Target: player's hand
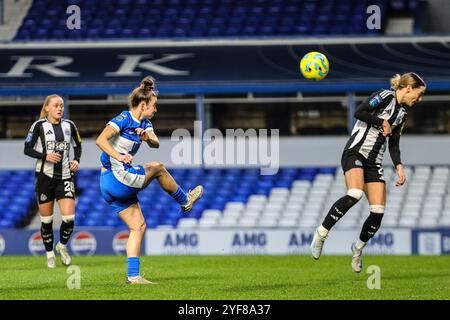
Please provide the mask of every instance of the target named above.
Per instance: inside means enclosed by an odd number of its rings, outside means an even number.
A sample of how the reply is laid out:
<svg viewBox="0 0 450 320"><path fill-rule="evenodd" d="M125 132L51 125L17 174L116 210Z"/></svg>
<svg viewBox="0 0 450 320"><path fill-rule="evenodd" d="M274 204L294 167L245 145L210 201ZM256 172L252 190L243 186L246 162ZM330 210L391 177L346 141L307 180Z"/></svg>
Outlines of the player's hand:
<svg viewBox="0 0 450 320"><path fill-rule="evenodd" d="M53 152L51 153L46 155L46 160L50 162L55 163L55 164L60 162L61 160L61 155L58 153Z"/></svg>
<svg viewBox="0 0 450 320"><path fill-rule="evenodd" d="M383 134L385 137L390 136L391 136L392 132L391 126L390 125L388 121L384 119L382 127L383 129Z"/></svg>
<svg viewBox="0 0 450 320"><path fill-rule="evenodd" d="M122 155L122 154L118 156L117 160L124 163L129 164L132 162L133 158L130 154L128 154Z"/></svg>
<svg viewBox="0 0 450 320"><path fill-rule="evenodd" d="M398 178L395 185L397 187L402 186L406 181L406 177L404 171L403 165L399 164L400 165L397 165L396 169L398 176Z"/></svg>
<svg viewBox="0 0 450 320"><path fill-rule="evenodd" d="M69 161L70 169L73 173L74 172L78 171L79 168L79 164L77 160L71 160L73 161Z"/></svg>
<svg viewBox="0 0 450 320"><path fill-rule="evenodd" d="M146 131L144 129L140 128L136 128L135 131L138 135L140 139L144 141L148 140L148 136Z"/></svg>

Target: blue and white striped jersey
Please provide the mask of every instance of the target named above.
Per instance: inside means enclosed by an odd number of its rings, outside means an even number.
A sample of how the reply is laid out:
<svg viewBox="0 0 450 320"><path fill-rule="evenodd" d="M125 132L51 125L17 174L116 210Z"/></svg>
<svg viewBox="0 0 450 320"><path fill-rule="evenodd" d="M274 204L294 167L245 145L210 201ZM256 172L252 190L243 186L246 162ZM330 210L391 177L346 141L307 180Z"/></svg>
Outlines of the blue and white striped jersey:
<svg viewBox="0 0 450 320"><path fill-rule="evenodd" d="M119 134L113 137L109 142L114 149L121 154L129 154L133 156L137 153L142 142L134 129L141 128L147 131L153 129L152 123L147 119L140 121L133 116L130 111L123 111L122 113L107 123L117 130ZM123 163L109 156L104 152L102 152L100 160L104 168L110 169L114 172L129 171L134 172L132 165Z"/></svg>

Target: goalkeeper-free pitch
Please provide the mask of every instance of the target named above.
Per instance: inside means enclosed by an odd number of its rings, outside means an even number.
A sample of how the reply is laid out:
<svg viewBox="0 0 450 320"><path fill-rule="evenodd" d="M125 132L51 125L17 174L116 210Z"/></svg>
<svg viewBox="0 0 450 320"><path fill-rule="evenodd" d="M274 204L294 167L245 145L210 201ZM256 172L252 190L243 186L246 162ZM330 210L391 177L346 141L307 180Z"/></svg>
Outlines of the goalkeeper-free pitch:
<svg viewBox="0 0 450 320"><path fill-rule="evenodd" d="M319 261L315 261L309 256L145 256L141 258L144 266L142 273L157 285L126 285L124 275L125 266L123 257L113 256L72 257L72 268L68 269L58 261L56 269L48 269L41 257L8 256L0 257L0 299L174 299L178 300L193 299L273 299L277 300L310 299L450 299L450 256L365 256L363 270L359 275L351 270L351 255L348 256L323 256ZM378 269L380 274L366 273L372 269ZM381 289L375 289L377 280Z"/></svg>

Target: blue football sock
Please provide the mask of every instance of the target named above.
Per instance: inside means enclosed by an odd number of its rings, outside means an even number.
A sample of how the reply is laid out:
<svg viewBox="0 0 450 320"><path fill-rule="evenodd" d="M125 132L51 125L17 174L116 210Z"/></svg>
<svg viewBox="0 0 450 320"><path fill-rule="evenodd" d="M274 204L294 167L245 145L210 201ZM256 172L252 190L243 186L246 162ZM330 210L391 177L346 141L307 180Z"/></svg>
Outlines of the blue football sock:
<svg viewBox="0 0 450 320"><path fill-rule="evenodd" d="M140 264L139 257L128 257L127 260L128 277L134 277L139 275Z"/></svg>
<svg viewBox="0 0 450 320"><path fill-rule="evenodd" d="M185 205L188 201L188 198L186 193L184 191L179 185L178 188L176 192L170 195L181 205Z"/></svg>

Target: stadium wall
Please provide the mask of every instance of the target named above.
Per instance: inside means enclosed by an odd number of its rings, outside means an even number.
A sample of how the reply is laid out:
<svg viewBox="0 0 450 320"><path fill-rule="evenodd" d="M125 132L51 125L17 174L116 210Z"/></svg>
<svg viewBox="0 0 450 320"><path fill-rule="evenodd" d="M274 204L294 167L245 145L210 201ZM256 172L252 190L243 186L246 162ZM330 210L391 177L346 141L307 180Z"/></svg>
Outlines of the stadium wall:
<svg viewBox="0 0 450 320"><path fill-rule="evenodd" d="M271 155L273 163L279 162L280 167L291 166L340 166L340 157L348 137L344 136L317 136L315 137L280 137L279 142L280 153ZM405 135L401 141L402 159L406 165L449 165L450 153L450 136L441 136ZM143 144L142 148L147 152L139 152L134 159L134 163L140 163L152 161L160 161L168 167L192 167L201 165L201 157L194 158L195 149L192 145L192 163L179 163L173 160L172 153L175 146L181 142L173 141L169 138L162 138L159 150L149 149ZM23 155L23 140L0 140L0 149L8 151L0 153L0 169L14 170L19 169L33 169L35 160ZM85 139L83 143L83 152L81 163L81 169L94 169L100 167L99 159L100 153L93 139ZM224 165L205 164L209 167L220 167ZM389 157L386 157L386 166L391 163ZM244 165L238 165L236 160L234 165L242 167Z"/></svg>
<svg viewBox="0 0 450 320"><path fill-rule="evenodd" d="M313 234L313 230L289 228L267 229L246 229L240 228L223 230L201 229L152 229L147 231L142 251L147 255L302 255L309 254L309 247ZM386 229L382 228L369 243L365 250L365 254L398 255L445 255L450 254L450 228L444 229ZM124 230L97 228L77 228L68 245L70 253L77 256L96 255L125 255L128 231ZM45 255L45 250L39 230L26 230L0 229L0 255ZM351 244L357 237L360 230L336 229L330 235L324 250L324 255L349 255Z"/></svg>

